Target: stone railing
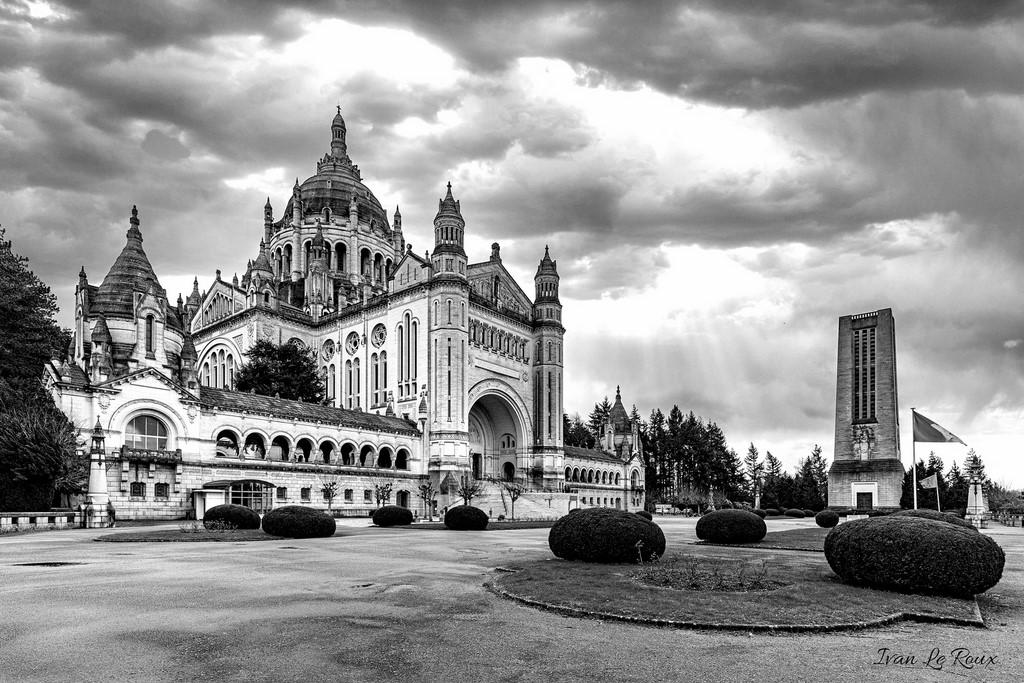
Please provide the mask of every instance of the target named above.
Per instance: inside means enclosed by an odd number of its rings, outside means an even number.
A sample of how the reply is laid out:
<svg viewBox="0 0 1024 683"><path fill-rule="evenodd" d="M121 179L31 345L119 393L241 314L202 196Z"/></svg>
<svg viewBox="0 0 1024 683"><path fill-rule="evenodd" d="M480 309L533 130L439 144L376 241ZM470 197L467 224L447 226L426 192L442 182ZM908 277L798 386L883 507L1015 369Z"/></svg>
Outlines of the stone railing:
<svg viewBox="0 0 1024 683"><path fill-rule="evenodd" d="M80 512L70 511L20 512L0 512L0 533L31 530L77 528L80 524Z"/></svg>

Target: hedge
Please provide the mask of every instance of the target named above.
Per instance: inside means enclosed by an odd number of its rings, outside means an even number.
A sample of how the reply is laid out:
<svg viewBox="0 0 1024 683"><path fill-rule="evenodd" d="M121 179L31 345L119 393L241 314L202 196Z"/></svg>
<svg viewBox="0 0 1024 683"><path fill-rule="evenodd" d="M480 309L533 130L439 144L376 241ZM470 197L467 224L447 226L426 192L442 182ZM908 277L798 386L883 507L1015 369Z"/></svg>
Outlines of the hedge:
<svg viewBox="0 0 1024 683"><path fill-rule="evenodd" d="M222 504L210 508L204 512L203 526L209 529L211 524L230 525L237 529L260 529L261 521L259 514L246 506L231 504Z"/></svg>
<svg viewBox="0 0 1024 683"><path fill-rule="evenodd" d="M721 510L705 514L699 519L696 526L696 534L699 539L715 543L756 543L763 539L767 531L766 523L759 515L743 510Z"/></svg>
<svg viewBox="0 0 1024 683"><path fill-rule="evenodd" d="M795 509L789 509L785 512L785 516L792 518L804 518L805 514L802 510L794 508Z"/></svg>
<svg viewBox="0 0 1024 683"><path fill-rule="evenodd" d="M312 538L333 536L336 530L336 523L333 517L321 511L301 506L290 505L273 509L263 517L263 528L266 533L276 536L291 538Z"/></svg>
<svg viewBox="0 0 1024 683"><path fill-rule="evenodd" d="M988 590L1000 580L1005 562L1005 554L998 544L988 536L969 529L944 522L909 516L887 516L847 522L832 529L824 541L825 556L831 568L847 583L895 591L967 597Z"/></svg>
<svg viewBox="0 0 1024 683"><path fill-rule="evenodd" d="M414 516L411 510L405 507L396 505L386 505L373 512L372 517L373 524L380 527L386 527L412 524Z"/></svg>
<svg viewBox="0 0 1024 683"><path fill-rule="evenodd" d="M755 508L750 511L763 519L766 517L767 513L765 510L759 508Z"/></svg>
<svg viewBox="0 0 1024 683"><path fill-rule="evenodd" d="M769 509L765 509L766 515L769 516L780 516L781 512L777 509L767 508Z"/></svg>
<svg viewBox="0 0 1024 683"><path fill-rule="evenodd" d="M953 513L945 513L928 509L910 509L892 513L893 517L911 517L929 519L943 522L971 529L977 531L973 524L968 521L957 516Z"/></svg>
<svg viewBox="0 0 1024 683"><path fill-rule="evenodd" d="M653 521L653 515L645 510L638 510L635 514L649 521Z"/></svg>
<svg viewBox="0 0 1024 683"><path fill-rule="evenodd" d="M832 528L838 525L840 517L838 513L828 508L817 513L814 518L817 525L823 528Z"/></svg>
<svg viewBox="0 0 1024 683"><path fill-rule="evenodd" d="M808 509L804 509L803 512L805 517L813 517L815 514L814 510Z"/></svg>
<svg viewBox="0 0 1024 683"><path fill-rule="evenodd" d="M561 517L552 527L549 533L549 547L556 556L563 559L599 563L637 563L641 557L645 562L664 554L666 545L665 536L660 526L635 514L609 508L592 508Z"/></svg>
<svg viewBox="0 0 1024 683"><path fill-rule="evenodd" d="M448 509L444 516L444 523L446 527L452 530L485 530L489 520L487 514L482 510L473 506L461 505Z"/></svg>

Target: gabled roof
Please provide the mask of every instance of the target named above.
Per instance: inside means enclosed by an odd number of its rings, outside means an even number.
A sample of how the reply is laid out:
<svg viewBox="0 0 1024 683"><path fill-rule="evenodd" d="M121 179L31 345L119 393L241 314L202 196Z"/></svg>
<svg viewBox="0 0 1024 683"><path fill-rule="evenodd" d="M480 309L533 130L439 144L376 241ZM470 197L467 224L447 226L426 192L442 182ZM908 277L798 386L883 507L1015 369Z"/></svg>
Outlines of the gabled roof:
<svg viewBox="0 0 1024 683"><path fill-rule="evenodd" d="M564 446L564 454L567 456L582 459L596 460L606 462L610 462L618 464L623 464L623 460L614 454L607 453L603 451L595 449L589 449L570 446Z"/></svg>
<svg viewBox="0 0 1024 683"><path fill-rule="evenodd" d="M203 403L211 407L224 410L262 414L285 419L291 419L307 422L318 422L346 427L386 432L408 434L418 434L415 424L405 419L349 410L322 405L228 390L202 387L200 391Z"/></svg>
<svg viewBox="0 0 1024 683"><path fill-rule="evenodd" d="M533 301L525 292L513 276L500 261L489 260L482 262L468 264L467 269L467 276L471 283L488 277L496 270L502 274L501 280L515 295L528 313L532 309Z"/></svg>
<svg viewBox="0 0 1024 683"><path fill-rule="evenodd" d="M114 388L122 384L129 384L145 377L153 377L170 388L176 391L181 397L187 401L197 402L199 400L197 396L187 390L181 383L152 367L147 367L130 373L111 378L106 381L93 385L97 388Z"/></svg>

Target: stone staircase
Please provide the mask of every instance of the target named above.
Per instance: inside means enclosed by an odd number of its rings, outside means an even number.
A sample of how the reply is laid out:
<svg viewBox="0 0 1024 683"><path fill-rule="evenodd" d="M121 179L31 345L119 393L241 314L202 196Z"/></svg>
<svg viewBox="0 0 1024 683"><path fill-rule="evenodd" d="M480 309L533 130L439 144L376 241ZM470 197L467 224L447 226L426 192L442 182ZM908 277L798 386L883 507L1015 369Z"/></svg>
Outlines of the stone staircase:
<svg viewBox="0 0 1024 683"><path fill-rule="evenodd" d="M535 520L557 519L568 513L569 505L569 493L535 492L524 492L515 502L515 519L520 521ZM493 519L497 519L499 515L504 515L506 519L512 519L512 505L507 493L497 485L489 485L483 494L474 498L471 504L490 514Z"/></svg>

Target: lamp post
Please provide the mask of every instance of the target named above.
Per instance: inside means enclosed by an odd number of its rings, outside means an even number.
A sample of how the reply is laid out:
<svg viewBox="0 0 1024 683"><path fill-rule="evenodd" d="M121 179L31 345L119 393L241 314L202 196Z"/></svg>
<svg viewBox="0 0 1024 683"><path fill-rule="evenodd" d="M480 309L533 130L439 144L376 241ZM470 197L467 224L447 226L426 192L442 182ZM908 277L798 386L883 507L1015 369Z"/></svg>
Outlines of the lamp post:
<svg viewBox="0 0 1024 683"><path fill-rule="evenodd" d="M84 513L84 525L89 528L104 528L109 525L108 514L109 497L107 489L104 448L105 435L98 417L91 435L90 470L88 488Z"/></svg>

